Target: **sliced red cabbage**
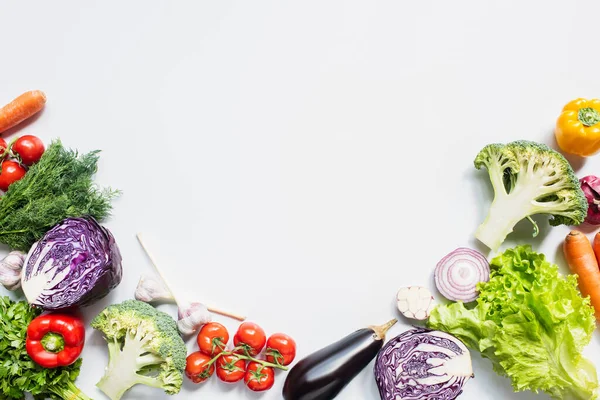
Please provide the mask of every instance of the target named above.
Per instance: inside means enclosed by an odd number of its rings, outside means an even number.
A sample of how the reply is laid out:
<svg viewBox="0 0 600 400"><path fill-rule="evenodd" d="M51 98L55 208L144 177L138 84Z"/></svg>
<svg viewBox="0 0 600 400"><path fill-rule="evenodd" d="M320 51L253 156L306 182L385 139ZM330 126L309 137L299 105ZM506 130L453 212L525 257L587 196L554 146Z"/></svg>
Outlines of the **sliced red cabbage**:
<svg viewBox="0 0 600 400"><path fill-rule="evenodd" d="M489 281L490 273L490 267L486 258L480 253L472 249L460 247L453 251L440 260L435 269L435 284L441 294L449 300L467 303L476 300L478 296L477 285L480 282L485 282Z"/></svg>
<svg viewBox="0 0 600 400"><path fill-rule="evenodd" d="M376 359L374 370L376 381L382 400L452 400L460 395L465 384L473 375L470 353L463 343L455 337L440 331L434 331L424 328L414 328L390 340L381 350Z"/></svg>
<svg viewBox="0 0 600 400"><path fill-rule="evenodd" d="M90 218L68 218L54 227L32 246L26 258L22 272L22 289L30 304L35 305L47 310L53 310L75 306L88 305L105 296L120 283L122 277L121 254L112 234L94 219Z"/></svg>
<svg viewBox="0 0 600 400"><path fill-rule="evenodd" d="M592 175L584 177L580 179L581 188L585 195L588 203L588 208L587 215L585 221L586 222L593 225L600 225L600 178Z"/></svg>

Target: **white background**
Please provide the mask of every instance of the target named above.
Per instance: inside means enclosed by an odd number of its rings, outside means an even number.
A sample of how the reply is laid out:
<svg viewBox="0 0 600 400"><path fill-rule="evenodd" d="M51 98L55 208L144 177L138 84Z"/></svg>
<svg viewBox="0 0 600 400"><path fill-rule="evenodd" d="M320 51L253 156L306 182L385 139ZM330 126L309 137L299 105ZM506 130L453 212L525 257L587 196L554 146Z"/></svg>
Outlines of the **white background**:
<svg viewBox="0 0 600 400"><path fill-rule="evenodd" d="M103 149L97 182L124 190L107 225L116 237L124 257L124 278L118 289L102 302L85 310L88 320L108 304L131 298L140 274L152 269L133 236L141 230L179 292L198 300L247 315L271 333L285 331L297 340L300 358L366 325L382 323L397 315L394 305L395 292L404 285L432 285L432 271L439 258L460 245L482 249L473 239L474 230L483 219L491 198L487 174L473 169L472 160L487 143L527 139L553 144L553 125L563 105L572 98L600 96L598 36L598 1L355 1L250 2L246 1L136 1L45 1L0 3L0 103L5 103L27 89L43 89L48 95L47 109L21 131L49 139L60 137L65 144L83 151ZM473 353L476 378L466 385L463 399L544 399L529 393L513 394L509 382L493 373L490 364ZM276 386L268 394L252 394L241 385L228 386L215 379L198 387L186 382L179 399L279 399L285 375L278 372ZM521 224L504 246L528 242L565 268L560 246L569 227L552 228L540 217L541 236L531 240L529 225ZM104 398L94 386L103 373L107 355L101 335L89 329L80 386L91 398ZM378 399L371 365L345 389L338 399ZM599 158L573 161L579 176L599 172ZM126 394L127 399L164 398L159 390L137 387ZM596 334L586 354L600 360L600 335ZM392 330L390 338L409 328L404 320ZM237 323L218 317L234 334Z"/></svg>

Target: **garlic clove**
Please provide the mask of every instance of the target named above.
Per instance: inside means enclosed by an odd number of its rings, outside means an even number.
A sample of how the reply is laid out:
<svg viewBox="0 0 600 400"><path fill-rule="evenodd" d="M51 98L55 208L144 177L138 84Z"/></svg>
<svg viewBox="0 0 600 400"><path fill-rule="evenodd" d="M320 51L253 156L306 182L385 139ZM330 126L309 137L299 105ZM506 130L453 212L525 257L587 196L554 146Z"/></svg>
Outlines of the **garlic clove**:
<svg viewBox="0 0 600 400"><path fill-rule="evenodd" d="M11 291L18 289L21 285L21 273L24 263L26 257L25 253L18 251L11 251L0 263L0 283L7 289Z"/></svg>
<svg viewBox="0 0 600 400"><path fill-rule="evenodd" d="M193 334L201 328L201 326L211 321L212 317L206 306L201 303L195 302L185 305L178 309L178 318L177 325L180 333L185 336Z"/></svg>
<svg viewBox="0 0 600 400"><path fill-rule="evenodd" d="M10 270L5 270L0 271L0 283L8 290L13 291L18 289L21 285L21 277L20 273Z"/></svg>
<svg viewBox="0 0 600 400"><path fill-rule="evenodd" d="M135 290L135 297L137 300L149 303L159 301L174 301L173 297L162 281L152 276L146 275L142 275Z"/></svg>

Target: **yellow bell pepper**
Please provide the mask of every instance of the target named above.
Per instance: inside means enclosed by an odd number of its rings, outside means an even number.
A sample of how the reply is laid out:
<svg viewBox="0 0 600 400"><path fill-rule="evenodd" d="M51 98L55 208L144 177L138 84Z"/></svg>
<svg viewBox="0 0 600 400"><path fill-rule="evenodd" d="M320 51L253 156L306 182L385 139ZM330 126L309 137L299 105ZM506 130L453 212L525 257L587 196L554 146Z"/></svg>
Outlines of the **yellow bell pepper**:
<svg viewBox="0 0 600 400"><path fill-rule="evenodd" d="M586 157L597 153L600 149L600 99L595 99L589 100L581 98L569 102L564 108L557 121L555 132L556 139L559 146L564 152Z"/></svg>

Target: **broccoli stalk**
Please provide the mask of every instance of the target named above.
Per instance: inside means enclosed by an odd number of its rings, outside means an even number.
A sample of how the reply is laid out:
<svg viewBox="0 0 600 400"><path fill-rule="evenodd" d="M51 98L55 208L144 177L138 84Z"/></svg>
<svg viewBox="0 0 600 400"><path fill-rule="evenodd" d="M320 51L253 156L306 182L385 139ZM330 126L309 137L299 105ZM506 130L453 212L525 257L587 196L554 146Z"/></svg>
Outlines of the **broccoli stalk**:
<svg viewBox="0 0 600 400"><path fill-rule="evenodd" d="M153 355L139 356L147 351L146 346L148 339L142 339L128 332L122 349L120 349L121 344L115 340L108 342L109 356L109 363L105 374L96 386L107 395L110 399L120 399L126 391L136 384L142 384L153 387L159 388L163 388L163 382L155 377L150 377L136 372L151 364L156 364L162 362L161 358ZM144 356L150 359L150 364L143 361Z"/></svg>
<svg viewBox="0 0 600 400"><path fill-rule="evenodd" d="M93 327L103 332L108 344L109 356L109 362L103 378L98 382L97 387L111 399L116 400L120 399L127 390L137 384L163 389L168 394L175 394L179 392L183 381L183 371L185 367L186 347L177 330L176 323L171 317L147 304L136 300L129 300L117 305L110 306L100 313L92 322Z"/></svg>
<svg viewBox="0 0 600 400"><path fill-rule="evenodd" d="M554 226L563 224L576 225L582 223L587 213L587 202L573 171L567 160L560 154L545 145L527 141L517 141L505 145L492 143L481 150L474 162L477 169L485 167L488 171L494 191L494 199L485 220L476 231L476 238L493 250L497 250L519 221L526 218L534 224L534 237L539 229L530 216L537 214L551 214L550 224Z"/></svg>

